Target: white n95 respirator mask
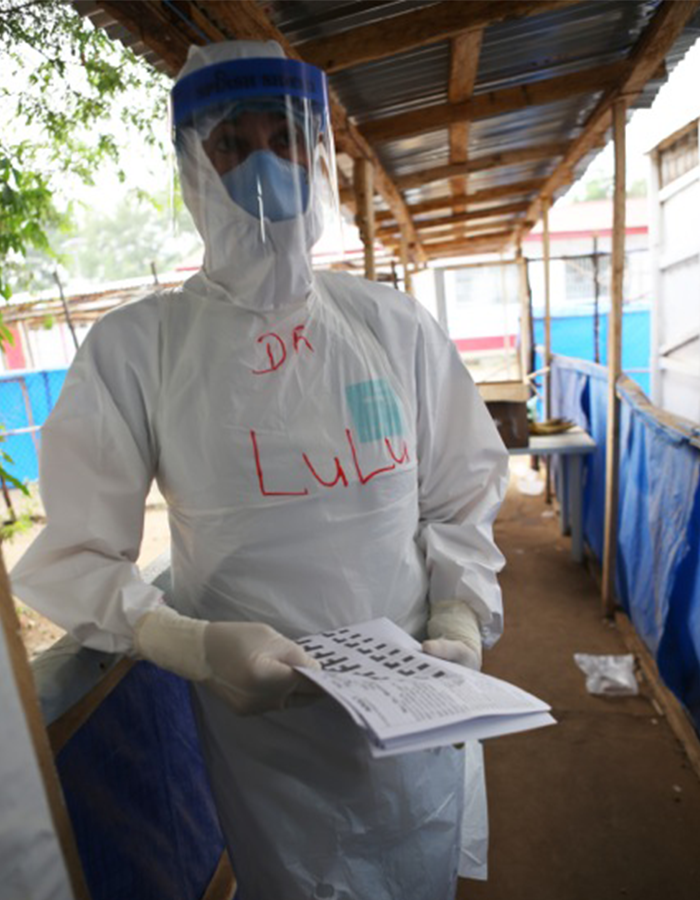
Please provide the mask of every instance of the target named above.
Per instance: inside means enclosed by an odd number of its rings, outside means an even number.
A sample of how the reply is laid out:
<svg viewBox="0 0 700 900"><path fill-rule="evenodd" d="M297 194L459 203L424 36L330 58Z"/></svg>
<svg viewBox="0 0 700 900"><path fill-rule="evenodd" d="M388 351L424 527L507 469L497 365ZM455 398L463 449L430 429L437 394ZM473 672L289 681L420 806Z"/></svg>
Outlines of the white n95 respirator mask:
<svg viewBox="0 0 700 900"><path fill-rule="evenodd" d="M307 171L297 163L282 158L268 150L258 150L249 155L244 162L220 176L231 199L250 215L262 219L266 217L272 222L283 221L302 215L308 207L309 195L309 180Z"/></svg>

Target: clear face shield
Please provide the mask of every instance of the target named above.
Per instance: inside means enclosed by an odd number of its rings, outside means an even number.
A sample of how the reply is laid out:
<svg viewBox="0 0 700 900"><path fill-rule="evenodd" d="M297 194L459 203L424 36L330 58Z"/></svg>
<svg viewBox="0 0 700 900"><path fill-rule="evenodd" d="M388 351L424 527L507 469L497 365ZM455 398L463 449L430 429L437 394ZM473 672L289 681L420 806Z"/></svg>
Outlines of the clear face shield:
<svg viewBox="0 0 700 900"><path fill-rule="evenodd" d="M319 239L324 222L337 217L338 199L333 141L329 121L326 78L319 69L301 62L278 57L236 59L207 66L184 77L172 90L174 137L183 176L185 172L194 192L223 208L229 202L228 214L245 226L254 225L263 239L277 223L296 223L295 231L308 250Z"/></svg>

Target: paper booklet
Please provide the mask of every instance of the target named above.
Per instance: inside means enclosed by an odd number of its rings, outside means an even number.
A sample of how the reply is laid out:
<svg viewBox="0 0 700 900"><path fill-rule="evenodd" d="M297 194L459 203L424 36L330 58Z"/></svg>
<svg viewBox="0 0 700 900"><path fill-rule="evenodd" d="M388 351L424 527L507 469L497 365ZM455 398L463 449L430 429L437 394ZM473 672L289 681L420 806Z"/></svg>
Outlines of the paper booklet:
<svg viewBox="0 0 700 900"><path fill-rule="evenodd" d="M418 642L388 619L381 619L299 639L298 643L322 665L321 671L298 667L300 671L343 706L368 738L372 755L379 757L510 734L555 723L546 703L516 686L491 676L422 653Z"/></svg>

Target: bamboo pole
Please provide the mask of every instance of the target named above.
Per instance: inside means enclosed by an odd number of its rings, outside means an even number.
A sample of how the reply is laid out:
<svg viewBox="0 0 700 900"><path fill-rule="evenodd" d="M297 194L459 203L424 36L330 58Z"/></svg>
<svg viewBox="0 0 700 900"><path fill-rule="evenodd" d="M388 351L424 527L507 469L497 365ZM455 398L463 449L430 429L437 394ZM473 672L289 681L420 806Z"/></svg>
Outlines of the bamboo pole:
<svg viewBox="0 0 700 900"><path fill-rule="evenodd" d="M530 301L527 272L527 263L522 252L522 246L518 245L516 253L516 260L518 271L520 302L520 360L521 376L524 381L531 372L531 354L532 348L531 339L532 327Z"/></svg>
<svg viewBox="0 0 700 900"><path fill-rule="evenodd" d="M618 512L620 403L617 394L617 382L621 373L622 331L622 314L625 238L626 159L625 146L626 100L618 99L613 106L614 164L614 188L612 256L611 306L609 318L608 351L608 407L606 452L605 519L603 558L602 595L604 615L610 616L614 614L615 600L614 586L615 574L615 552L617 544L617 516Z"/></svg>
<svg viewBox="0 0 700 900"><path fill-rule="evenodd" d="M71 334L75 349L79 349L79 344L73 323L68 306L64 293L63 287L57 271L52 274L58 287L60 298L64 313L65 319L68 325Z"/></svg>
<svg viewBox="0 0 700 900"><path fill-rule="evenodd" d="M400 255L404 278L404 291L409 294L412 293L412 283L411 274L409 268L409 262L408 241L405 229L401 228L400 247Z"/></svg>
<svg viewBox="0 0 700 900"><path fill-rule="evenodd" d="M662 205L659 201L660 181L660 152L658 147L649 155L649 179L650 195L653 199L650 208L651 214L649 232L649 244L652 268L651 296L655 299L651 304L650 327L650 343L651 347L650 398L655 405L661 406L663 402L661 390L662 384L662 374L660 366L661 328L661 313L664 301L664 274L660 266L662 245L661 237Z"/></svg>
<svg viewBox="0 0 700 900"><path fill-rule="evenodd" d="M37 368L35 361L34 353L30 341L29 330L26 321L19 321L17 329L28 366L31 369Z"/></svg>
<svg viewBox="0 0 700 900"><path fill-rule="evenodd" d="M543 256L545 300L545 320L544 324L545 338L544 366L545 370L544 378L545 388L545 419L549 419L551 415L551 296L550 269L550 247L549 210L551 201L550 197L543 197L541 206L543 225ZM545 503L552 504L552 494L550 456L545 461L546 472L545 483Z"/></svg>
<svg viewBox="0 0 700 900"><path fill-rule="evenodd" d="M375 228L375 221L373 199L373 171L371 163L365 159L355 159L354 164L354 186L356 202L356 223L359 229L364 248L365 277L371 280L375 279L376 272L374 252Z"/></svg>
<svg viewBox="0 0 700 900"><path fill-rule="evenodd" d="M600 364L600 278L600 270L599 257L598 236L594 234L593 241L593 266L594 288L594 361Z"/></svg>
<svg viewBox="0 0 700 900"><path fill-rule="evenodd" d="M550 198L543 198L542 203L543 235L543 254L544 276L545 310L544 334L545 338L544 366L548 369L551 365L551 291L550 268L550 242L549 219ZM551 416L551 380L549 370L545 377L545 415L547 419Z"/></svg>

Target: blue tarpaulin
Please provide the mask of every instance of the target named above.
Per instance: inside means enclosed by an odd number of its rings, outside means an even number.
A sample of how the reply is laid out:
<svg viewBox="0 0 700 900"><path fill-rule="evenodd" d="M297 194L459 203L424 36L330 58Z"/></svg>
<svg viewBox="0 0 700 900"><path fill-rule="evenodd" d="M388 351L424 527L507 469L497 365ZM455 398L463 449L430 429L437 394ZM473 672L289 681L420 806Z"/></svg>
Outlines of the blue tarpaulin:
<svg viewBox="0 0 700 900"><path fill-rule="evenodd" d="M627 378L618 389L621 405L620 477L616 566L616 594L640 636L654 656L663 680L687 709L700 730L700 428L655 410L641 390ZM592 363L555 357L552 373L552 414L567 417L583 427L596 439L597 451L585 460L584 537L596 557L601 561L603 548L607 398L607 370Z"/></svg>
<svg viewBox="0 0 700 900"><path fill-rule="evenodd" d="M56 762L84 871L92 900L198 900L203 896L223 851L223 841L207 780L189 700L188 686L183 680L142 661L134 666L59 752Z"/></svg>
<svg viewBox="0 0 700 900"><path fill-rule="evenodd" d="M67 368L35 371L18 371L0 375L0 441L3 449L12 459L12 463L4 465L8 472L22 482L38 480L38 459L39 431L55 405L66 377Z"/></svg>

